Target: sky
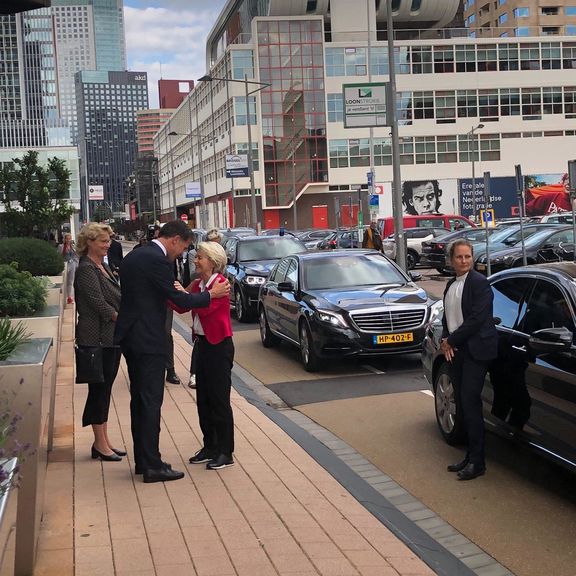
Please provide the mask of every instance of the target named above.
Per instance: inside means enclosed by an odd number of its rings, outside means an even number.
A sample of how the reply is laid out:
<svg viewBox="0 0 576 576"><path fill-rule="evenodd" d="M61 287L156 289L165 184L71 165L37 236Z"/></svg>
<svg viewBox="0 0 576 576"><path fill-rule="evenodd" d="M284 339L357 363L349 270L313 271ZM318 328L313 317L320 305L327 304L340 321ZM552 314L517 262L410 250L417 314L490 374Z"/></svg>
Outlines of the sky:
<svg viewBox="0 0 576 576"><path fill-rule="evenodd" d="M159 78L170 79L195 80L206 74L206 38L227 0L124 0L125 27L128 67L130 71L148 72L149 103L151 108L158 108L158 95L157 82Z"/></svg>

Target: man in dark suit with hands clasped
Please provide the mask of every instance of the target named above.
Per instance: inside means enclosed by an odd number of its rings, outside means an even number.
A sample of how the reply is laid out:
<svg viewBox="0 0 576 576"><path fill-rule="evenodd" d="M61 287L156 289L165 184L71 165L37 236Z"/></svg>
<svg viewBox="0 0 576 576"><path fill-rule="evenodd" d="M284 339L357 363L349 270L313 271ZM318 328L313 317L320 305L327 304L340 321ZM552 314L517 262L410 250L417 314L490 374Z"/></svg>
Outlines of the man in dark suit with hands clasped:
<svg viewBox="0 0 576 576"><path fill-rule="evenodd" d="M208 306L212 298L228 297L230 288L227 282L216 283L211 290L198 294L188 294L174 289L173 261L189 245L191 236L189 229L182 221L170 221L163 226L158 237L139 250L131 251L124 259L120 267L121 303L115 330L115 342L120 345L128 366L131 397L130 410L136 474L142 473L146 483L181 479L185 474L172 469L170 465L162 461L159 449L160 423L164 389L165 361L165 325L168 299L181 308L199 308Z"/></svg>

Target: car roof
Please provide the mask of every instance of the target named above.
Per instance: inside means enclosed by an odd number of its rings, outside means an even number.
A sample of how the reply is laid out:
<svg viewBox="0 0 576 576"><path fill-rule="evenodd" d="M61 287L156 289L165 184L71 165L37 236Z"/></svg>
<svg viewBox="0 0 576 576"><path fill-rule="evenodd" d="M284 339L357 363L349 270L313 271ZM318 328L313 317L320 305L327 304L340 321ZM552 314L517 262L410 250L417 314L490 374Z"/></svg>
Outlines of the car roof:
<svg viewBox="0 0 576 576"><path fill-rule="evenodd" d="M300 241L299 239L292 235L286 235L282 236L278 235L238 235L230 234L227 239L235 238L236 239L243 242L248 241L268 241L271 239L288 239Z"/></svg>
<svg viewBox="0 0 576 576"><path fill-rule="evenodd" d="M576 280L576 263L572 262L564 261L562 262L544 263L515 268L504 270L495 274L490 277L492 279L509 276L515 274L530 276L535 274L542 273L549 276L562 277L568 280L572 281Z"/></svg>
<svg viewBox="0 0 576 576"><path fill-rule="evenodd" d="M303 260L322 259L337 257L343 257L345 256L365 254L378 255L385 258L382 254L377 251L372 249L353 248L351 249L341 249L326 251L327 250L309 251L293 255Z"/></svg>

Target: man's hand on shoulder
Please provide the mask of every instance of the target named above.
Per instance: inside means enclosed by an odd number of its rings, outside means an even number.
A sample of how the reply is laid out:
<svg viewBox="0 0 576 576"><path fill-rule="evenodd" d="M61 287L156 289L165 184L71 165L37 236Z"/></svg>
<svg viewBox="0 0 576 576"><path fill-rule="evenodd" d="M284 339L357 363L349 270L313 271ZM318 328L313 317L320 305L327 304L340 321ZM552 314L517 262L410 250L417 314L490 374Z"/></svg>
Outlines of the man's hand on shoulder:
<svg viewBox="0 0 576 576"><path fill-rule="evenodd" d="M211 298L217 298L228 297L230 290L230 284L228 280L223 280L225 281L220 280L214 284L214 285L209 291Z"/></svg>

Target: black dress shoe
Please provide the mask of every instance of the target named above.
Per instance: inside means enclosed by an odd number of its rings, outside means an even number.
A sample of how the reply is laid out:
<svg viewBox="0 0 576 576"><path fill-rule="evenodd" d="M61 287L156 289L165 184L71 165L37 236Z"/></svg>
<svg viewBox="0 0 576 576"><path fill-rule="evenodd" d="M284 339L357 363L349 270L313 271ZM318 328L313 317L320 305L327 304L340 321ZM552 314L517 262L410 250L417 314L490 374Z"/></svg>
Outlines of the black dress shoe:
<svg viewBox="0 0 576 576"><path fill-rule="evenodd" d="M448 465L446 469L450 472L459 472L465 468L469 462L468 456L467 458L466 456L463 460L457 463Z"/></svg>
<svg viewBox="0 0 576 576"><path fill-rule="evenodd" d="M135 474L138 475L142 475L144 472L144 467L139 465L140 464L136 464L135 467ZM170 464L165 462L162 463L162 464L164 468L170 469L172 468Z"/></svg>
<svg viewBox="0 0 576 576"><path fill-rule="evenodd" d="M92 446L91 451L91 455L92 459L98 459L102 461L120 461L123 459L118 455L114 453L109 455L107 455L103 454L97 450L94 446Z"/></svg>
<svg viewBox="0 0 576 576"><path fill-rule="evenodd" d="M474 479L485 474L486 469L485 466L476 465L469 462L457 475L458 480L462 480L462 481Z"/></svg>
<svg viewBox="0 0 576 576"><path fill-rule="evenodd" d="M168 371L166 377L166 381L169 383L178 385L181 384L181 381L177 374L173 371Z"/></svg>
<svg viewBox="0 0 576 576"><path fill-rule="evenodd" d="M113 448L110 449L118 456L123 457L127 455L127 452L125 451L120 450Z"/></svg>
<svg viewBox="0 0 576 576"><path fill-rule="evenodd" d="M205 465L208 470L218 470L234 465L234 461L231 456L221 454L209 462Z"/></svg>
<svg viewBox="0 0 576 576"><path fill-rule="evenodd" d="M182 479L185 475L184 472L177 471L167 467L165 467L158 469L149 469L144 472L143 477L143 482L146 483L164 482Z"/></svg>

